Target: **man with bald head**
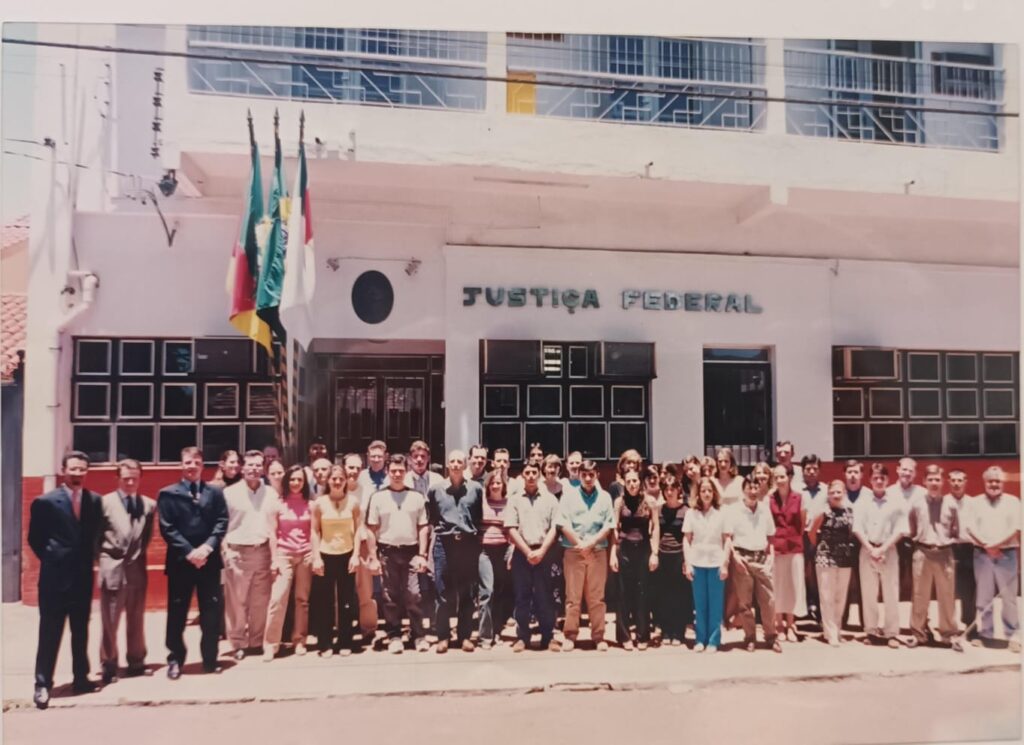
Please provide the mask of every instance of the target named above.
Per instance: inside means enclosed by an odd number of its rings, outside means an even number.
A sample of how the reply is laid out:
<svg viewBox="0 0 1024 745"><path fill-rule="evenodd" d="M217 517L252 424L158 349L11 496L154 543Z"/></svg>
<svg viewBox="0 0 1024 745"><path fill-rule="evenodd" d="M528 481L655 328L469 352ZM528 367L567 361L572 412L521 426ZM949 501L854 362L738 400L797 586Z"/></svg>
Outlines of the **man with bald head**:
<svg viewBox="0 0 1024 745"><path fill-rule="evenodd" d="M1019 570L1019 553L1021 529L1020 499L1004 491L1005 473L1000 466L992 466L983 473L985 492L973 500L965 520L968 534L975 544L974 568L976 584L976 606L978 617L980 638L971 643L991 643L994 633L992 603L997 593L1001 600L1002 622L1010 651L1015 654L1021 653L1017 594Z"/></svg>
<svg viewBox="0 0 1024 745"><path fill-rule="evenodd" d="M479 484L465 478L466 456L462 450L452 450L448 458L448 478L428 489L427 500L428 519L435 536L433 557L436 592L435 630L438 640L435 652L445 653L449 647L451 615L457 614L456 642L468 653L475 649L470 637L474 627L473 616L481 548L483 491Z"/></svg>

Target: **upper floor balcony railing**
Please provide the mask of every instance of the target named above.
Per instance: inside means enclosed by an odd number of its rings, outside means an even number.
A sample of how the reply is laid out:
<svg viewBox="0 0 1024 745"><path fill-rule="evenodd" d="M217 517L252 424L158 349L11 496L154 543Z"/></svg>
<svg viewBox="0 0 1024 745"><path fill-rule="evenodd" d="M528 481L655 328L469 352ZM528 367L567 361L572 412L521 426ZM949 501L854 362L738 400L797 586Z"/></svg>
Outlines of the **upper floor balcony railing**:
<svg viewBox="0 0 1024 745"><path fill-rule="evenodd" d="M200 93L475 112L501 109L500 99L486 106L487 95L504 95L507 114L625 123L754 132L781 131L781 122L769 122L769 100L784 103L786 133L796 135L921 146L995 151L1001 146L1005 75L992 45L806 41L766 44L763 40L538 33L507 33L504 48L490 34L465 32L299 27L191 26L187 36L188 51L201 56L188 59L189 90ZM899 49L898 55L834 49L839 46L875 52L889 48Z"/></svg>
<svg viewBox="0 0 1024 745"><path fill-rule="evenodd" d="M348 29L315 27L193 26L188 29L188 51L219 58L188 60L189 87L192 92L404 107L413 107L480 111L485 106L486 33L381 29Z"/></svg>
<svg viewBox="0 0 1024 745"><path fill-rule="evenodd" d="M702 128L762 130L765 118L764 43L752 40L701 39L605 35L509 34L507 39L508 111L513 113L607 121Z"/></svg>
<svg viewBox="0 0 1024 745"><path fill-rule="evenodd" d="M937 53L929 60L844 51L788 47L785 51L787 131L795 134L832 138L979 150L998 150L1000 141L999 113L1003 104L1004 74L1002 69L992 64L979 64L956 59L968 56L954 53Z"/></svg>

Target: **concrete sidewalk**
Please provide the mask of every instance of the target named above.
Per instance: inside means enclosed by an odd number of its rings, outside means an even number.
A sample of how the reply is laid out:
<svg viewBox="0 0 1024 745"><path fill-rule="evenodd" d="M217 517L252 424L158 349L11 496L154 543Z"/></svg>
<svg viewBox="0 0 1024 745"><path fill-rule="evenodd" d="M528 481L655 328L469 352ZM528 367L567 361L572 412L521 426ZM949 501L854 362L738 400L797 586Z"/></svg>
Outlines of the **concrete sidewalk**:
<svg viewBox="0 0 1024 745"><path fill-rule="evenodd" d="M801 643L785 643L782 655L760 649L752 654L728 645L742 641L742 632L734 629L723 634L724 651L715 655L693 653L686 647L665 647L629 652L614 647L606 654L583 648L571 653L533 652L514 654L509 644L469 653L454 649L443 655L407 651L399 656L370 650L347 657L319 658L314 652L302 657L290 655L265 664L257 655L238 662L222 657L223 674L201 675L198 654L200 629L192 624L185 629L189 658L180 681L169 681L165 675L164 612L147 613L146 630L152 676L122 679L94 694L75 696L70 693L71 669L69 634L65 632L50 707L180 704L313 699L357 695L462 694L540 691L567 688L639 689L665 687L678 690L743 681L834 679L871 676L942 675L994 670L1020 670L1020 658L1006 650L970 647L962 654L946 649L869 647L853 641L834 649L821 642L818 634L809 634ZM3 709L31 706L38 610L18 604L3 605ZM99 617L94 611L90 631L90 655L95 679L98 675ZM909 602L901 605L902 626L907 627Z"/></svg>

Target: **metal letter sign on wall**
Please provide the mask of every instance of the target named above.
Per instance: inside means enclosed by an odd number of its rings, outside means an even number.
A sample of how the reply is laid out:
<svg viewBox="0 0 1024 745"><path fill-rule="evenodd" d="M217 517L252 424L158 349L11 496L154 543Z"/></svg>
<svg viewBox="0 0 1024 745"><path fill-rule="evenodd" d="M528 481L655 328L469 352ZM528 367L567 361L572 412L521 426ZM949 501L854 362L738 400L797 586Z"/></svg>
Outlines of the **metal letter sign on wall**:
<svg viewBox="0 0 1024 745"><path fill-rule="evenodd" d="M535 287L531 288L517 287L468 287L463 287L463 306L475 306L479 295L483 294L488 305L495 307L505 305L514 308L527 306L530 297L536 307L550 307L554 308L563 307L572 315L577 309L600 308L597 291L593 289L582 290Z"/></svg>
<svg viewBox="0 0 1024 745"><path fill-rule="evenodd" d="M760 315L763 311L750 294L683 292L627 289L622 291L622 309L640 308L644 310L683 310L691 312L730 312ZM575 313L576 309L601 308L596 289L579 290L538 287L484 287L464 286L463 291L463 307L476 306L478 297L482 295L487 304L493 307L506 306L512 308L524 307L530 304L530 299L536 307L564 308L570 313Z"/></svg>
<svg viewBox="0 0 1024 745"><path fill-rule="evenodd" d="M729 312L759 314L764 310L757 305L750 294L741 295L734 293L709 293L662 291L628 289L622 292L622 309L639 308L646 310L683 310L693 312Z"/></svg>

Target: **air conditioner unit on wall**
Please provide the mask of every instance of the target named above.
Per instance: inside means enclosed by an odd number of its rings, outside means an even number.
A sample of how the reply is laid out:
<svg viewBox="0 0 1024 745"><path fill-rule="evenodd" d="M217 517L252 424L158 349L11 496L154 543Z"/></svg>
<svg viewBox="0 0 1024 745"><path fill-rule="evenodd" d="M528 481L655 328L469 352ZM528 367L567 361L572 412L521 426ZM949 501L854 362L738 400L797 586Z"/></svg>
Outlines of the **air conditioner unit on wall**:
<svg viewBox="0 0 1024 745"><path fill-rule="evenodd" d="M845 347L841 350L841 363L840 376L843 380L854 381L900 381L900 353L897 349L853 347Z"/></svg>

